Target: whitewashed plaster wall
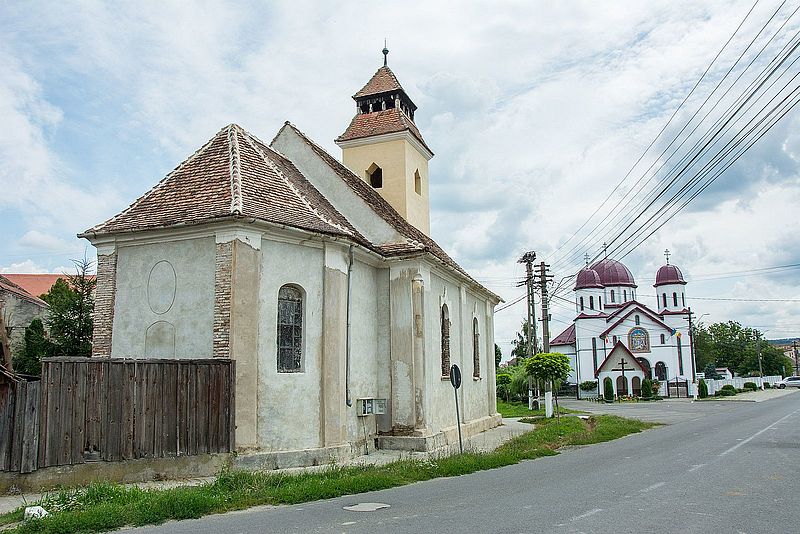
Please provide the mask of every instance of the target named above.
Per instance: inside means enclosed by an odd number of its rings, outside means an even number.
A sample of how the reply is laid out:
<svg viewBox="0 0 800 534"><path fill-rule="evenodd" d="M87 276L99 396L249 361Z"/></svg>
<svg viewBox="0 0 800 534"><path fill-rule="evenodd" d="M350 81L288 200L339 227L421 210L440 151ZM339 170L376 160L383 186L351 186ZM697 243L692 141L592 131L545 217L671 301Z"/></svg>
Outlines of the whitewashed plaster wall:
<svg viewBox="0 0 800 534"><path fill-rule="evenodd" d="M388 391L380 387L379 374L389 375L388 357L382 367L379 363L379 338L389 338L389 329L379 330L379 301L388 299L388 287L380 289L377 269L355 260L352 271L351 336L350 389L353 406L347 409L347 439L352 442L364 438L365 429L368 436L375 433L375 423L374 416L368 416L362 421L356 414L356 399L365 397L380 398L388 398Z"/></svg>
<svg viewBox="0 0 800 534"><path fill-rule="evenodd" d="M426 412L429 428L434 433L456 424L453 388L448 379L441 376L441 304L447 303L451 323L450 332L450 363L458 365L462 372L462 385L459 391L459 406L463 422L490 415L488 388L494 380L494 352L493 333L485 332L486 316L485 300L465 291L445 277L438 275L436 269L431 269L426 296L426 381L428 392L426 399ZM472 380L473 363L472 354L472 321L474 312L478 318L483 354L481 358L482 380ZM474 302L478 302L477 311Z"/></svg>
<svg viewBox="0 0 800 534"><path fill-rule="evenodd" d="M321 432L321 376L324 254L322 248L285 243L264 239L262 243L262 266L259 305L260 309L258 354L259 360L258 441L262 449L287 450L320 447L322 443ZM303 367L300 373L277 373L277 303L279 288L289 283L302 288L304 294L303 325Z"/></svg>
<svg viewBox="0 0 800 534"><path fill-rule="evenodd" d="M159 243L118 246L116 292L112 344L112 357L165 358L213 358L212 332L213 328L215 245L213 237L168 241Z"/></svg>

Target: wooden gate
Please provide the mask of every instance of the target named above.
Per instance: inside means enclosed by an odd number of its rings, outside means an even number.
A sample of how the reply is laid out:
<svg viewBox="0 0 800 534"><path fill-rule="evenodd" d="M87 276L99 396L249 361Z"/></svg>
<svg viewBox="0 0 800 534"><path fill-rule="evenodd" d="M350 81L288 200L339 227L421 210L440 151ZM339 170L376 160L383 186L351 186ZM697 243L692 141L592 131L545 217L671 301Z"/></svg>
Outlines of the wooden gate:
<svg viewBox="0 0 800 534"><path fill-rule="evenodd" d="M666 389L667 397L685 398L689 398L689 393L688 380L682 380L676 377L676 378L667 382L667 387Z"/></svg>
<svg viewBox="0 0 800 534"><path fill-rule="evenodd" d="M0 470L26 472L44 467L75 464L93 460L116 461L140 458L155 458L231 451L234 443L234 400L235 378L233 360L223 359L167 360L100 359L84 358L51 358L43 361L41 382L17 382L15 390L4 397L0 390ZM3 455L5 441L10 441L11 454ZM11 409L14 417L6 415Z"/></svg>

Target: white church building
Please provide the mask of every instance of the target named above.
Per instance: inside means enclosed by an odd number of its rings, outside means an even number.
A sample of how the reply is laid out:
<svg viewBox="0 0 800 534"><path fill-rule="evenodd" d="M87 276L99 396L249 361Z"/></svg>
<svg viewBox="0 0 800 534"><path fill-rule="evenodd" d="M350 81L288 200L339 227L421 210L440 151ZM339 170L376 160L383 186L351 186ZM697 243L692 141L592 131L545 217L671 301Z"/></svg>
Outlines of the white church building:
<svg viewBox="0 0 800 534"><path fill-rule="evenodd" d="M235 124L226 126L123 212L81 234L97 248L98 270L93 356L125 358L229 358L235 360L235 442L237 451L273 455L272 465L315 464L362 453L366 447L430 450L458 442L453 389L448 377L452 363L460 366L464 379L457 395L464 435L471 435L501 424L496 408L493 315L500 298L473 279L430 236L428 161L434 156L414 122L416 106L385 63L355 96L355 117L335 142L342 150L341 162L287 121L269 144Z"/></svg>
<svg viewBox="0 0 800 534"><path fill-rule="evenodd" d="M567 382L580 385L585 382L596 382L596 388L588 390L577 389L580 397L602 397L604 380L610 379L616 396L639 395L643 378L657 379L661 384L660 394L667 394L667 382L674 385L673 393L691 394L695 373L690 334L690 310L687 305L685 290L687 284L680 269L670 263L667 253L667 263L657 270L654 286L656 295L652 306L645 305L637 295L638 287L629 269L623 263L607 257L577 273L574 294L576 316L573 323L550 342L551 350L570 356L572 371Z"/></svg>

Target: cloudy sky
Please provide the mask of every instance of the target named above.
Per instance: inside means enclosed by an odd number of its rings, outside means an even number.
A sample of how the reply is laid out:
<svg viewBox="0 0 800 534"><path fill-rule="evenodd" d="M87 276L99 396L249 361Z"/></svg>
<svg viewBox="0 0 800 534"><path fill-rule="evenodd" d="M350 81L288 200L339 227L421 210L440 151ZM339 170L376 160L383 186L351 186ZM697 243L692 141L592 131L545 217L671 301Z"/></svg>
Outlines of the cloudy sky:
<svg viewBox="0 0 800 534"><path fill-rule="evenodd" d="M626 180L622 180L669 119L753 6L752 1L502 2L471 3L433 2L162 2L5 2L0 16L0 272L58 272L93 248L74 234L119 212L225 125L234 121L266 140L288 119L336 155L341 154L332 141L347 125L355 108L350 97L379 68L384 37L388 38L390 65L419 108L415 119L436 155L431 164L432 235L468 270L511 303L522 293L514 284L523 271L514 261L527 249L552 262L556 279L575 273L585 252L597 256L607 235L589 233L613 207L622 208L648 167L657 158L745 50L740 69L763 44L765 49L742 79L766 64L800 28L800 13L789 19L798 2L760 1L649 153ZM733 319L760 328L773 338L800 334L800 270L752 271L761 268L800 263L797 214L800 203L800 116L793 110L705 192L624 259L639 282L640 301L653 302L652 282L666 247L691 282L686 291L704 322ZM498 312L496 337L505 354L525 312L521 303ZM552 309L556 335L575 315L563 300ZM705 299L782 299L796 302L755 302ZM777 10L769 28L757 33ZM634 197L629 210L645 202ZM729 99L743 93L734 85Z"/></svg>

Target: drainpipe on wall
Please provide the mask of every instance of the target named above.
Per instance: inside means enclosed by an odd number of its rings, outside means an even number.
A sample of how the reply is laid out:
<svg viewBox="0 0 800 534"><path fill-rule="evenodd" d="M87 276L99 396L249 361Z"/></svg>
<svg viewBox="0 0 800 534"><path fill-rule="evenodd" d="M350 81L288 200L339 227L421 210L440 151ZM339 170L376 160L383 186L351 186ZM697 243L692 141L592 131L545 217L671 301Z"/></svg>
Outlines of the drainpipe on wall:
<svg viewBox="0 0 800 534"><path fill-rule="evenodd" d="M354 255L354 248L352 244L349 246L348 259L347 284L346 322L346 374L345 372L346 404L349 407L353 406L350 392L350 368L351 346L351 308L352 286L352 270Z"/></svg>

